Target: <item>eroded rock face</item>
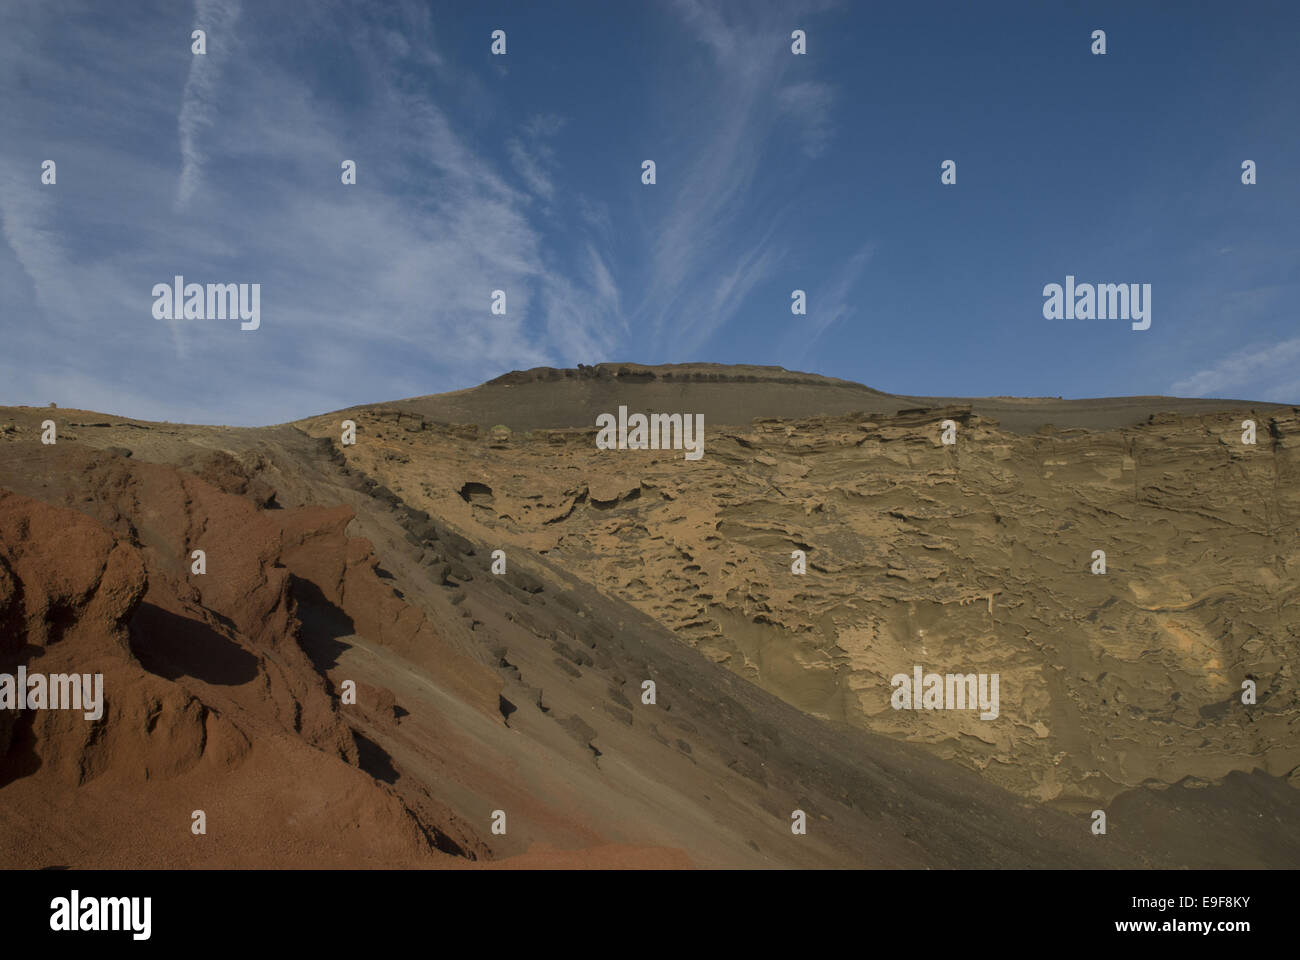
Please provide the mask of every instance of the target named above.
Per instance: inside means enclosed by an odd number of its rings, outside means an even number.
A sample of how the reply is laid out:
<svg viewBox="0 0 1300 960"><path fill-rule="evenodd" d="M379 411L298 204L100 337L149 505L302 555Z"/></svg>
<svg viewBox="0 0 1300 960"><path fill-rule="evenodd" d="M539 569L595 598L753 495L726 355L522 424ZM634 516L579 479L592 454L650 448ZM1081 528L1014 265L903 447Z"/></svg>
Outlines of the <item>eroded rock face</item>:
<svg viewBox="0 0 1300 960"><path fill-rule="evenodd" d="M1241 415L1163 416L1126 428L1012 433L958 405L881 414L757 421L745 428L708 426L705 459L688 464L677 451L599 451L589 430L516 432L507 451L441 431L409 432L387 418L354 415L366 442L344 449L348 463L421 509L441 514L485 542L544 553L609 594L629 601L705 654L809 713L922 744L1029 798L1093 803L1150 780L1167 783L1257 769L1285 777L1300 765L1294 673L1300 642L1300 458L1296 412L1260 415L1258 445L1241 444ZM986 722L974 711L892 709L890 678L919 664L926 672L1000 675L999 718ZM1260 702L1243 717L1242 682L1254 678ZM949 418L959 425L956 445L941 444L939 423ZM807 574L791 574L793 552L807 556ZM1106 553L1106 574L1092 574L1097 549ZM310 422L312 434L326 437L333 423Z"/></svg>
<svg viewBox="0 0 1300 960"><path fill-rule="evenodd" d="M304 650L295 591L367 617L386 617L384 628L396 639L425 630L420 639L436 641L420 613L407 611L374 574L377 562L367 543L344 536L349 510L262 511L251 501L170 467L110 457L67 444L44 457L42 491L76 503L118 531L80 511L0 491L0 672L103 675L103 716L92 720L75 710L0 711L0 784L6 788L2 855L7 864L31 866L47 862L154 864L416 863L442 856L433 847L480 855L484 848L431 801L423 821L392 790L361 769L362 757L328 682ZM285 543L298 546L308 539L321 544L315 556L338 555L340 575L321 590L311 580L317 570L285 563ZM24 840L23 821L53 801L67 824L55 842L46 831ZM192 812L201 809L227 840L214 852L187 830ZM192 549L205 552L206 574L193 573ZM367 837L339 828L341 824L367 824ZM13 464L7 482L32 484Z"/></svg>
<svg viewBox="0 0 1300 960"><path fill-rule="evenodd" d="M82 515L0 490L0 671L13 676L21 663L32 673L51 674L81 673L89 668L77 666L82 661L110 664L115 680L131 660L127 645L127 624L147 590L146 570L138 551L117 541L107 530ZM82 710L56 710L23 713L0 710L0 784L45 764L65 786L74 786L95 773L112 747L102 736L108 726L103 720L87 724Z"/></svg>
<svg viewBox="0 0 1300 960"><path fill-rule="evenodd" d="M5 655L17 655L23 642L44 648L80 635L122 639L122 630L148 587L143 562L137 551L117 541L106 529L84 517L0 489L0 621L7 627L0 639Z"/></svg>

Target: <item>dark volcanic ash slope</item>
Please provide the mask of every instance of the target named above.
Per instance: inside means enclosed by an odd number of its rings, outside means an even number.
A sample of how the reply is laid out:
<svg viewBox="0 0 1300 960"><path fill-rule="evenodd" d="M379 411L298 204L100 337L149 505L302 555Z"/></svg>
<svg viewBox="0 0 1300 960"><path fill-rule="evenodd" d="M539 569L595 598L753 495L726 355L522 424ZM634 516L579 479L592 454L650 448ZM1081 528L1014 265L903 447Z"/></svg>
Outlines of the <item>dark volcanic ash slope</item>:
<svg viewBox="0 0 1300 960"><path fill-rule="evenodd" d="M479 431L492 404L442 425L399 405L260 430L145 424L76 411L12 410L0 413L0 486L16 492L0 503L0 600L6 665L105 672L109 709L100 725L52 713L16 715L0 767L0 861L8 865L217 864L546 864L756 866L1285 866L1300 862L1294 787L1284 781L1288 687L1279 683L1249 745L1234 739L1232 710L1201 717L1210 762L1177 741L1167 769L1129 744L1108 789L1090 793L1078 761L1052 764L1037 741L1098 755L1112 730L1122 743L1140 728L1070 700L1068 682L1048 688L1052 724L1041 738L1010 683L994 744L962 729L897 730L851 707L891 656L914 653L886 629L873 639L848 628L850 613L941 633L925 655L942 656L988 605L968 569L950 608L928 556L978 547L986 517L967 509L968 536L925 533L915 503L896 518L884 500L922 494L936 518L967 481L1012 516L1017 439L968 414L960 422L1006 453L931 465L924 418L820 418L710 433L702 472L634 452L596 457L589 431ZM1041 639L970 632L961 667L1005 666L1010 676L1061 675ZM792 539L812 547L806 586L781 585L790 565L766 557ZM1121 647L1103 666L1129 696L1154 676ZM1033 788L1050 766L1087 803L1053 810ZM710 382L737 411L766 403L771 384ZM33 517L47 510L90 541L29 534ZM1194 676L1171 672L1169 684L1199 712L1207 696ZM65 549L89 560L77 583L53 583ZM1019 533L1021 571L1041 562L1032 523ZM1285 629L1292 595L1280 588L1261 596ZM1112 817L1108 836L1093 837L1087 812L1100 803ZM842 684L838 713L801 697ZM878 581L858 554L892 544ZM1026 616L1042 602L1026 575L1016 609ZM39 422L50 416L60 425L58 445L41 446ZM342 417L358 421L357 446L337 445ZM210 817L207 837L189 833L189 814L202 807ZM1208 602L1240 606L1242 582L1225 591ZM1146 769L1160 790L1130 785L1127 776ZM1281 523L1292 501L1275 496L1266 509ZM808 835L790 833L794 809L808 813ZM207 551L207 574L190 573L192 550ZM97 576L114 555L130 576ZM507 574L489 572L495 549L507 552ZM1284 548L1271 568L1280 581L1291 570ZM494 810L509 818L505 836L490 832ZM656 682L657 703L641 702L642 681ZM1293 489L1294 475L1277 465L1280 490ZM664 409L691 411L689 390ZM1187 756L1206 769L1179 777ZM1224 841L1206 849L1210 825ZM475 404L470 390L446 402ZM1292 668L1282 649L1275 672Z"/></svg>

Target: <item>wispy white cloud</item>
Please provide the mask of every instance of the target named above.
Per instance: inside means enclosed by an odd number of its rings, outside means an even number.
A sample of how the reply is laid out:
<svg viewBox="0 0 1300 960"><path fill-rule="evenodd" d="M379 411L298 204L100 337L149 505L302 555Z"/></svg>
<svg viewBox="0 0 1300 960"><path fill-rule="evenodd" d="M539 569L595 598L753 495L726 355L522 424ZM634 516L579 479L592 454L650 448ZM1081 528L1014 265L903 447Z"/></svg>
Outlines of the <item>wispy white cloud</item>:
<svg viewBox="0 0 1300 960"><path fill-rule="evenodd" d="M835 271L825 289L818 294L820 304L814 304L815 309L809 310L810 332L807 342L811 343L834 324L858 313L859 302L854 299L852 294L862 274L872 257L875 248L871 243L861 247Z"/></svg>
<svg viewBox="0 0 1300 960"><path fill-rule="evenodd" d="M36 94L13 100L0 141L0 277L24 277L39 315L24 327L23 350L0 354L7 399L75 401L49 392L63 388L115 412L155 418L266 424L354 403L471 385L506 369L604 358L624 329L616 273L603 247L578 240L575 264L555 263L528 193L511 185L509 159L495 160L448 113L459 75L434 48L427 6L401 2L374 15L340 3L306 11L294 26L347 65L359 82L342 103L274 51L279 40L260 18L266 11L219 0L199 0L193 26L208 30L208 55L190 54L188 16L146 23L74 17L74 57L56 45L68 36L39 3L5 11L20 22L0 43L0 79L30 76ZM245 334L233 323L178 320L170 337L151 316L151 287L178 274L193 282L261 282L262 328ZM520 124L520 136L542 164L552 162L561 119L544 113ZM61 162L59 186L43 188L26 144L48 140ZM155 143L170 129L180 132L181 169ZM165 52L142 65L121 55L134 44ZM358 183L344 187L339 176L342 159L358 161ZM508 291L506 316L489 311L493 289ZM411 73L416 68L435 71L446 83L420 83ZM3 292L4 313L24 302L21 290ZM97 190L83 172L88 167L117 188ZM55 114L68 117L54 141L45 128ZM134 106L104 113L103 102ZM54 66L72 59L72 72Z"/></svg>
<svg viewBox="0 0 1300 960"><path fill-rule="evenodd" d="M1292 404L1300 402L1300 337L1271 344L1254 344L1224 357L1218 362L1172 384L1169 388L1171 395L1216 398L1242 398Z"/></svg>
<svg viewBox="0 0 1300 960"><path fill-rule="evenodd" d="M618 288L610 269L592 244L587 245L588 262L592 287L601 302L616 314L620 313L620 296Z"/></svg>
<svg viewBox="0 0 1300 960"><path fill-rule="evenodd" d="M781 124L795 118L800 125L803 151L810 159L825 151L835 93L831 85L806 79L791 83L785 79L797 59L790 51L791 11L768 5L730 5L712 0L674 0L672 6L685 30L706 46L712 64L707 83L693 77L694 84L711 92L691 105L690 127L705 133L685 145L665 144L668 156L658 163L658 188L668 195L668 206L649 228L654 234L642 320L657 333L673 332L683 348L698 349L735 317L745 298L786 256L780 232L771 227L784 219L779 197L759 196L754 189L766 154ZM755 236L751 223L763 220L770 226ZM736 237L753 237L737 245Z"/></svg>
<svg viewBox="0 0 1300 960"><path fill-rule="evenodd" d="M565 119L558 114L550 113L533 115L526 123L524 128L529 137L536 140L547 140L558 135L565 125ZM548 157L550 152L549 147L543 147L547 151Z"/></svg>
<svg viewBox="0 0 1300 960"><path fill-rule="evenodd" d="M29 160L24 170L17 159L8 159L0 168L0 230L30 284L37 303L47 313L56 315L76 308L70 298L75 292L59 281L68 275L67 259L56 231L51 226L55 187L39 185L40 169Z"/></svg>
<svg viewBox="0 0 1300 960"><path fill-rule="evenodd" d="M304 12L294 27L354 81L341 98L290 58L273 55L279 40L264 9L230 0L198 0L195 10L147 24L79 17L68 35L51 29L48 9L20 3L3 14L19 21L0 44L0 77L7 85L30 75L38 94L15 102L0 139L0 226L5 242L0 277L22 277L40 316L24 333L23 350L0 358L0 376L36 401L82 402L48 393L63 388L118 412L156 418L265 424L353 403L465 386L515 367L595 361L670 345L675 359L694 354L731 322L763 281L780 271L788 255L781 198L759 202L752 189L773 135L802 109L807 152L833 103L833 92L810 80L789 84L785 17L728 17L710 4L684 2L682 21L699 30L714 94L687 100L688 123L672 123L670 101L657 207L639 221L587 183L572 187L559 160L569 128L564 118L542 110L520 119L504 143L479 126L454 120L496 95L438 51L427 5L401 1L375 15L338 2ZM219 322L152 319L151 287L180 273L190 282L261 282L263 327L253 335ZM39 169L17 145L45 136L48 116L67 116L50 149L72 161L55 189L39 186ZM39 364L43 331L61 330L58 363ZM123 60L120 52L134 43L160 52L143 65ZM345 187L338 179L343 158L358 161L358 183ZM190 54L189 29L207 30L207 56ZM90 165L113 190L96 189L76 166ZM494 289L507 291L507 314L489 311ZM174 135L180 140L178 155L155 147ZM670 336L633 340L650 329ZM7 292L6 309L24 301Z"/></svg>
<svg viewBox="0 0 1300 960"><path fill-rule="evenodd" d="M805 154L811 158L819 157L826 151L832 134L830 117L835 97L833 88L829 84L813 81L802 81L785 87L779 91L776 97L776 104L780 111L799 125L802 133L801 145Z"/></svg>
<svg viewBox="0 0 1300 960"><path fill-rule="evenodd" d="M554 199L556 190L552 172L555 165L555 151L551 141L564 126L564 118L554 114L540 114L532 117L523 125L522 136L509 138L506 142L506 149L514 168L533 193L548 202Z"/></svg>
<svg viewBox="0 0 1300 960"><path fill-rule="evenodd" d="M874 244L863 245L836 267L827 280L805 291L807 298L807 316L790 317L787 333L781 345L781 356L794 364L803 365L823 335L834 326L844 321L853 320L860 324L870 322L874 319L864 313L861 293L857 293L860 281L875 252Z"/></svg>
<svg viewBox="0 0 1300 960"><path fill-rule="evenodd" d="M538 158L526 148L518 138L510 138L506 144L513 166L532 191L545 200L553 199L555 192L554 183Z"/></svg>
<svg viewBox="0 0 1300 960"><path fill-rule="evenodd" d="M191 54L192 60L182 95L177 125L182 165L177 185L176 202L178 208L186 208L200 184L206 154L203 142L208 132L214 125L218 109L219 84L226 64L232 60L237 41L235 27L240 15L239 0L195 0L194 30L205 31L205 54Z"/></svg>

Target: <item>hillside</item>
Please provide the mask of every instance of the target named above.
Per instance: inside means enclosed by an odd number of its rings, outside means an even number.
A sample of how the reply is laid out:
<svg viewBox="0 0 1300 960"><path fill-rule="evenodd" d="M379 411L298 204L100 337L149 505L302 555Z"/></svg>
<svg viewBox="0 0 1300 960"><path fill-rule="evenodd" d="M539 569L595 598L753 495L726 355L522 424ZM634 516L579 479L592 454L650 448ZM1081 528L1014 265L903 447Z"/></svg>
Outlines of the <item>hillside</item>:
<svg viewBox="0 0 1300 960"><path fill-rule="evenodd" d="M256 430L149 423L71 409L0 408L0 672L102 671L107 709L97 722L56 710L0 714L0 862L7 866L807 866L930 867L1295 866L1300 863L1300 706L1293 688L1300 628L1300 409L1248 402L1141 398L1079 401L902 397L778 367L604 365L511 373L471 390L386 403ZM595 418L618 410L704 415L704 457L690 462L677 450L598 450ZM999 713L891 708L891 677L914 669L1000 675ZM1241 444L1241 420L1257 420L1257 444ZM1108 834L1092 835L1092 810L1107 811ZM193 810L207 812L207 835L190 832ZM56 421L57 444L40 443L43 420ZM792 811L807 814L807 835L791 834ZM1240 702L1245 679L1258 685L1257 704ZM355 422L356 444L342 444L344 419ZM792 573L792 552L806 554L807 573ZM1091 573L1097 549L1106 551L1106 574ZM509 819L505 835L491 831L495 810ZM941 443L942 421L954 423L956 443ZM205 551L206 573L193 572L193 550Z"/></svg>

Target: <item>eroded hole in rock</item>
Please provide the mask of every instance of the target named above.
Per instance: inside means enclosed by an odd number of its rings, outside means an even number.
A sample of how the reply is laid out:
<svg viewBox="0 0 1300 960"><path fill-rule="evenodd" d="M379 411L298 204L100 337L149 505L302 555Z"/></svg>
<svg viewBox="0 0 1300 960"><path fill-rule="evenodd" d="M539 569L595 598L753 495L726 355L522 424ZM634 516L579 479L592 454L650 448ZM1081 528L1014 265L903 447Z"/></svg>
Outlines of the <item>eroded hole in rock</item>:
<svg viewBox="0 0 1300 960"><path fill-rule="evenodd" d="M300 644L317 669L323 674L336 666L342 653L352 646L339 639L354 635L355 625L348 614L325 597L318 586L309 581L290 574L290 593L296 603L296 610L300 624L299 634Z"/></svg>
<svg viewBox="0 0 1300 960"><path fill-rule="evenodd" d="M376 779L391 785L399 779L400 774L393 765L389 754L376 743L353 729L353 737L358 753L358 762L361 769Z"/></svg>
<svg viewBox="0 0 1300 960"><path fill-rule="evenodd" d="M59 605L51 607L46 616L48 632L48 642L51 646L62 639L67 630L77 622L77 611L68 605Z"/></svg>
<svg viewBox="0 0 1300 960"><path fill-rule="evenodd" d="M509 716L518 710L513 703L503 696L499 695L499 711L508 724Z"/></svg>
<svg viewBox="0 0 1300 960"><path fill-rule="evenodd" d="M0 747L8 747L0 752L0 788L13 781L33 774L40 769L42 762L36 748L37 744L33 728L35 714L33 711L0 714Z"/></svg>
<svg viewBox="0 0 1300 960"><path fill-rule="evenodd" d="M426 837L433 846L443 853L472 860L477 860L476 856L471 852L466 851L446 834L436 828L425 828L422 824L421 828Z"/></svg>
<svg viewBox="0 0 1300 960"><path fill-rule="evenodd" d="M484 504L491 503L493 499L493 491L487 484L471 481L463 484L458 493L465 502Z"/></svg>
<svg viewBox="0 0 1300 960"><path fill-rule="evenodd" d="M258 660L254 655L233 641L221 635L205 622L176 614L148 602L141 604L130 622L129 647L145 669L170 681L186 675L216 686L237 686L253 680L258 673Z"/></svg>

